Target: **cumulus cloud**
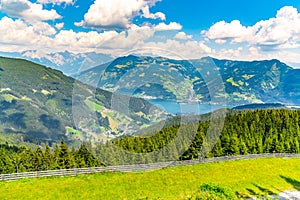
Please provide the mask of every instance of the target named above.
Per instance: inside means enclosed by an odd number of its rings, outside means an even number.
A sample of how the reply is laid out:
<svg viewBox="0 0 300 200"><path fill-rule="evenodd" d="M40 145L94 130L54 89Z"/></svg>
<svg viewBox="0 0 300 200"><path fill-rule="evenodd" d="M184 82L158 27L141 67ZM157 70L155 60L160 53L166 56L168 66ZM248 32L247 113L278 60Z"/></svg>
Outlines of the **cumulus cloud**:
<svg viewBox="0 0 300 200"><path fill-rule="evenodd" d="M36 50L46 52L55 52L67 50L74 52L88 52L92 51L113 54L117 51L127 51L147 39L153 36L155 32L153 28L146 26L141 26L141 27L134 25L126 31L119 32L115 31L105 31L100 33L95 31L83 32L76 32L72 30L61 30L57 32L55 29L45 22L38 22L30 24L20 19L14 20L8 17L3 17L0 21L0 36L1 34L0 42L1 44L0 51L6 51L10 52L14 51L18 52L26 50Z"/></svg>
<svg viewBox="0 0 300 200"><path fill-rule="evenodd" d="M295 7L287 6L280 9L277 13L276 18L272 18L268 20L259 22L253 27L256 32L253 38L252 42L259 45L263 47L273 47L271 46L282 48L295 48L299 46L300 36L300 15Z"/></svg>
<svg viewBox="0 0 300 200"><path fill-rule="evenodd" d="M136 25L133 25L129 30L121 32L121 33L113 38L113 40L110 40L106 42L101 45L105 48L112 49L122 49L126 51L133 49L138 45L144 43L144 41L150 38L154 35L155 32L153 28L146 26L142 26L140 27Z"/></svg>
<svg viewBox="0 0 300 200"><path fill-rule="evenodd" d="M33 29L36 34L50 36L56 34L56 30L51 26L47 23L43 22L36 22L31 25Z"/></svg>
<svg viewBox="0 0 300 200"><path fill-rule="evenodd" d="M202 31L202 35L203 34L210 39L217 40L222 43L221 39L222 40L232 40L232 42L242 42L242 41L247 39L247 36L251 35L251 28L246 27L242 25L241 25L240 21L236 20L231 21L233 22L228 23L224 21L222 21L218 22L211 27L210 27L208 31Z"/></svg>
<svg viewBox="0 0 300 200"><path fill-rule="evenodd" d="M142 7L143 17L151 19L157 19L166 20L166 17L164 13L160 12L155 13L155 14L150 13L149 7L148 5L146 6L143 8Z"/></svg>
<svg viewBox="0 0 300 200"><path fill-rule="evenodd" d="M224 39L217 39L216 38L215 43L220 44L225 44L227 41Z"/></svg>
<svg viewBox="0 0 300 200"><path fill-rule="evenodd" d="M300 15L297 9L291 6L285 6L278 11L276 17L261 21L257 22L255 25L246 27L241 24L239 20L235 20L229 23L222 21L215 24L206 31L202 31L201 33L208 38L216 41L216 42L225 40L234 43L239 43L246 42L252 45L258 46L263 50L290 49L299 47L300 37Z"/></svg>
<svg viewBox="0 0 300 200"><path fill-rule="evenodd" d="M64 3L68 5L70 4L74 4L76 0L38 0L36 1L42 4L47 4L60 5Z"/></svg>
<svg viewBox="0 0 300 200"><path fill-rule="evenodd" d="M54 9L48 10L42 8L44 7L40 4L34 3L32 3L28 0L1 0L0 3L0 10L4 12L8 15L12 17L15 17L24 19L28 21L40 21L53 20L61 18L61 17Z"/></svg>
<svg viewBox="0 0 300 200"><path fill-rule="evenodd" d="M221 51L219 51L216 55L217 58L228 59L235 59L241 57L241 56L243 49L242 47L238 47L237 49L221 49Z"/></svg>
<svg viewBox="0 0 300 200"><path fill-rule="evenodd" d="M3 17L0 21L0 32L1 38L0 36L1 50L4 51L15 51L19 52L20 51L27 50L31 48L37 44L37 47L44 46L50 46L51 44L50 38L48 36L54 33L56 31L44 23L40 23L35 25L29 25L20 19L16 20L7 17Z"/></svg>
<svg viewBox="0 0 300 200"><path fill-rule="evenodd" d="M254 47L251 47L247 50L251 53L249 54L255 57L258 57L259 55L259 49Z"/></svg>
<svg viewBox="0 0 300 200"><path fill-rule="evenodd" d="M134 49L151 49L148 51L153 51L153 49L165 49L162 52L162 56L168 56L165 52L169 51L180 52L180 56L187 58L199 58L203 55L208 55L206 54L213 51L202 42L200 42L189 40L171 40L171 39L159 42L145 42L149 39L153 37L156 31L155 28L147 25L143 26L132 25L128 30L119 32L117 31L104 31L100 33L96 31L82 32L76 32L72 30L61 30L57 31L52 27L43 22L41 22L34 24L29 24L20 19L15 20L8 17L3 17L0 21L0 44L1 42L0 51L6 51L10 52L14 51L19 52L27 50L32 50L27 56L37 56L37 51L40 57L46 53L53 53L66 50L79 53L86 52L98 52L110 54L114 56L119 56Z"/></svg>
<svg viewBox="0 0 300 200"><path fill-rule="evenodd" d="M164 24L166 23L162 22L160 23L153 28L157 31L165 31L176 30L180 30L182 29L182 25L178 24L180 23L175 22L171 22L168 24Z"/></svg>
<svg viewBox="0 0 300 200"><path fill-rule="evenodd" d="M42 51L37 50L35 51L27 51L22 54L24 56L28 58L36 59L40 59L47 56L47 53L46 53Z"/></svg>
<svg viewBox="0 0 300 200"><path fill-rule="evenodd" d="M93 27L107 29L128 29L132 24L132 19L137 16L143 16L147 18L151 18L154 19L159 18L165 20L165 15L160 12L154 14L150 13L149 8L155 4L159 0L108 0L110 1L104 0L96 0L90 7L88 11L84 16L84 20L75 23L76 26L80 26Z"/></svg>
<svg viewBox="0 0 300 200"><path fill-rule="evenodd" d="M59 23L55 24L55 27L58 29L62 29L64 27L64 23L62 22L63 23Z"/></svg>
<svg viewBox="0 0 300 200"><path fill-rule="evenodd" d="M146 22L142 25L136 25L132 23L133 16L137 16L159 20L165 20L165 15L162 13L152 13L148 10L158 0L142 0L138 1L134 0L135 6L125 6L115 15L122 18L113 17L107 23L107 27L126 27L125 30L103 30L100 32L95 30L82 32L71 30L65 30L63 22L54 24L45 22L49 17L37 17L38 20L31 20L38 11L51 11L43 9L42 4L31 3L27 0L1 0L0 9L5 10L12 16L21 16L20 19L13 19L9 17L3 17L0 21L0 51L15 52L27 51L28 56L39 58L47 53L61 52L65 50L76 53L89 52L105 53L116 57L127 53L134 49L142 49L147 53L179 59L194 59L209 55L214 57L221 58L246 60L261 59L271 59L276 58L286 62L300 63L299 45L300 37L300 15L296 8L290 7L285 7L279 10L274 18L258 22L252 26L244 26L237 20L228 23L224 21L219 22L215 24L207 30L202 32L204 36L203 41L195 40L192 36L182 31L182 25L175 22L166 23L160 21L155 25ZM154 34L161 31L178 31L172 39L166 35ZM217 46L213 43L222 44L222 48L228 45L228 49L213 49L208 45ZM95 16L95 23L102 27L107 16L100 20ZM36 9L31 15L25 14L34 8L33 4L39 5L39 9ZM112 5L116 2L120 2L123 0L110 0ZM96 0L93 5L99 4L102 0Z"/></svg>
<svg viewBox="0 0 300 200"><path fill-rule="evenodd" d="M213 50L202 42L194 41L189 41L181 42L176 40L170 39L166 40L168 41L158 42L152 42L144 43L140 45L140 49L144 49L149 53L150 51L153 55L157 55L175 59L196 59L200 58L204 56L211 55L213 52Z"/></svg>
<svg viewBox="0 0 300 200"><path fill-rule="evenodd" d="M184 40L188 40L192 39L193 36L192 35L188 35L184 32L178 32L174 37L174 39Z"/></svg>

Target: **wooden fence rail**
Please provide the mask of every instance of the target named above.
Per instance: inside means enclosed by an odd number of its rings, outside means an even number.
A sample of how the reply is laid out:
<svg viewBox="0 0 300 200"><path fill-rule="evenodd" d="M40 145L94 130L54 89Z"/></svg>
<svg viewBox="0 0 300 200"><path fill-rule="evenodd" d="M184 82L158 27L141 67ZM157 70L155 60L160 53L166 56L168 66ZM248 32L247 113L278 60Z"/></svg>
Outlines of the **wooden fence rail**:
<svg viewBox="0 0 300 200"><path fill-rule="evenodd" d="M203 163L218 162L238 160L252 159L263 158L300 158L300 154L250 154L252 155L228 156L222 157L208 158L196 160L177 161L171 162L165 162L144 164L128 165L112 166L102 167L80 168L69 169L51 170L45 171L27 172L8 174L0 174L0 181L6 181L17 180L25 178L38 178L43 177L66 176L75 176L81 174L101 173L106 172L131 172L146 171L170 167L199 164Z"/></svg>

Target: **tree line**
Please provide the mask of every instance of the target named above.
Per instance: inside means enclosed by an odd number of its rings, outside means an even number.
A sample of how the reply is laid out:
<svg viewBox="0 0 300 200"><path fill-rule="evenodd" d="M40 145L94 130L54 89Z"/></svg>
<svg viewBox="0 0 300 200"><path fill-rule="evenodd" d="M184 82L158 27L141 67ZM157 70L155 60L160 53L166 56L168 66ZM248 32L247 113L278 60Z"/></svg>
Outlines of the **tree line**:
<svg viewBox="0 0 300 200"><path fill-rule="evenodd" d="M12 146L5 144L0 145L0 174L10 173L27 172L33 171L52 170L60 169L79 168L92 167L101 166L100 161L88 150L89 146L88 144L82 144L76 151L74 147L70 150L64 139L62 139L60 144L55 146L52 150L47 144L44 148L38 146L34 151L32 148L28 148L24 146L20 147Z"/></svg>
<svg viewBox="0 0 300 200"><path fill-rule="evenodd" d="M34 150L24 147L12 147L8 145L0 145L0 173L6 173L71 168L77 168L98 166L105 165L117 165L136 164L182 160L198 159L204 157L216 157L238 155L269 153L299 153L300 149L299 145L300 141L299 123L300 110L274 109L269 110L235 111L231 111L226 115L224 127L219 127L222 122L222 118L218 117L212 122L207 115L202 121L185 124L181 124L168 122L167 126L158 131L152 131L147 128L147 132L139 136L133 137L129 136L104 143L100 143L92 147L91 143L84 143L78 149L72 148L70 149L63 139L60 144L50 148L47 144L44 148L38 147Z"/></svg>
<svg viewBox="0 0 300 200"><path fill-rule="evenodd" d="M221 131L220 137L218 134L212 135L218 132L218 120L221 125L221 118L214 120L214 125L208 120L180 126L176 125L162 129L162 130L153 134L149 133L150 137L131 137L127 136L120 140L113 141L113 143L121 148L132 152L143 153L162 150L166 146L170 146L172 155L180 155L177 159L181 160L196 159L202 156L202 152L206 152L205 157L214 157L251 154L270 153L299 153L300 132L299 123L300 110L275 109L267 109L269 110L239 111L231 111L226 116L224 126ZM214 139L213 146L209 147L210 144L205 144L207 141L207 133L210 128L210 137ZM193 139L189 141L189 135L196 129L196 134L191 136ZM183 132L183 136L178 140L176 140L177 134ZM190 142L190 143L182 155L183 146ZM164 155L165 159L171 155ZM207 146L209 151L204 151Z"/></svg>

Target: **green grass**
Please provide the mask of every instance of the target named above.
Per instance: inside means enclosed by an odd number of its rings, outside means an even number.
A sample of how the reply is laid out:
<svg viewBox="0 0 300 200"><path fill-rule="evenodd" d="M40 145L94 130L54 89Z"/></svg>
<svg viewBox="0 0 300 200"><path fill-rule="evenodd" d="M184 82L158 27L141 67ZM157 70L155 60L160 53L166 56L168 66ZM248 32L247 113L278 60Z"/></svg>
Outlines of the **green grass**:
<svg viewBox="0 0 300 200"><path fill-rule="evenodd" d="M168 168L155 171L134 173L108 173L89 175L82 175L75 177L70 177L48 178L24 180L8 182L0 182L0 199L148 199L187 199L194 196L199 192L199 187L206 183L220 186L234 194L238 194L239 197L243 197L259 195L263 195L267 193L278 193L285 190L291 190L300 189L300 159L268 158L270 159L263 159L223 162L221 163L213 163L190 166L184 166L173 168Z"/></svg>
<svg viewBox="0 0 300 200"><path fill-rule="evenodd" d="M101 112L103 110L103 106L91 101L87 99L86 98L85 102L88 107L93 111L96 111Z"/></svg>

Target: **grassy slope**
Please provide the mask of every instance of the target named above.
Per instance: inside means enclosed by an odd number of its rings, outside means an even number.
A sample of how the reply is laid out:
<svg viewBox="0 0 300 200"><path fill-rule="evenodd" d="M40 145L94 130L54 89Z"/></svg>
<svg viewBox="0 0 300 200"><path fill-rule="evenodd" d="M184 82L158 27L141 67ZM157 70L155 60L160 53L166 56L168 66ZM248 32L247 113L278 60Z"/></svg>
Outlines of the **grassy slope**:
<svg viewBox="0 0 300 200"><path fill-rule="evenodd" d="M0 199L144 199L147 197L150 199L185 199L189 196L192 196L203 183L217 184L229 189L233 192L237 192L244 197L256 194L266 194L266 191L271 191L277 193L284 190L300 189L300 172L299 167L300 163L300 159L290 159L270 158L268 159L263 159L236 161L217 163L212 163L199 165L170 168L150 172L130 173L109 173L72 177L50 178L23 180L12 182L0 182Z"/></svg>
<svg viewBox="0 0 300 200"><path fill-rule="evenodd" d="M119 133L122 127L131 123L132 126L136 124L141 126L151 124L148 118L153 117L148 111L152 106L149 102L139 99L131 98L128 104L122 101L125 97L116 95L112 97L121 105L121 103L128 107L128 115L112 109L111 104L112 93L91 87L75 81L73 78L65 76L62 72L33 63L25 60L0 57L0 141L8 135L13 138L10 142L17 145L23 141L35 143L47 142L50 144L59 140L66 135L70 138L80 139L89 138L90 141L96 141L102 139L101 134L96 135L95 132L102 133L110 130ZM107 113L112 116L113 125L102 123L103 119L100 115L94 120L90 117L96 114L95 111L102 112L103 115ZM80 130L69 132L70 127L75 129L74 118L80 119ZM159 117L163 112L156 109ZM74 117L74 110L78 112ZM127 134L133 132L131 129Z"/></svg>

